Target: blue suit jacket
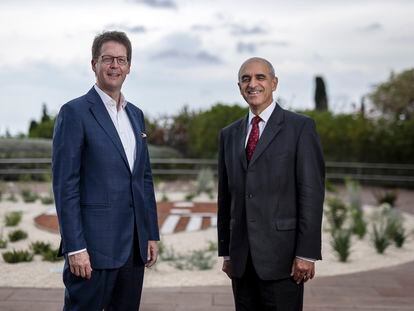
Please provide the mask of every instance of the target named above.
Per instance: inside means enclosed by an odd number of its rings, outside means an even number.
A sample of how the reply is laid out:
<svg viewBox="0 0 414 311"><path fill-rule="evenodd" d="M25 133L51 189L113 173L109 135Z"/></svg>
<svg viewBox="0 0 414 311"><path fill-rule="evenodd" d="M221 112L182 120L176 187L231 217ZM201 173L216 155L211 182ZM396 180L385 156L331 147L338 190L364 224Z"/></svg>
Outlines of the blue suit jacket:
<svg viewBox="0 0 414 311"><path fill-rule="evenodd" d="M62 240L61 247L62 254L86 248L90 256L93 269L109 269L121 267L127 260L132 248L134 233L134 222L137 229L140 252L143 262L147 262L147 248L148 240L159 240L156 206L149 158L146 140L141 134L145 132L144 118L142 111L130 103L125 107L136 138L136 157L133 171L131 172L121 141L110 117L98 93L92 88L87 94L63 105L55 122L52 165L53 175L53 187Z"/></svg>

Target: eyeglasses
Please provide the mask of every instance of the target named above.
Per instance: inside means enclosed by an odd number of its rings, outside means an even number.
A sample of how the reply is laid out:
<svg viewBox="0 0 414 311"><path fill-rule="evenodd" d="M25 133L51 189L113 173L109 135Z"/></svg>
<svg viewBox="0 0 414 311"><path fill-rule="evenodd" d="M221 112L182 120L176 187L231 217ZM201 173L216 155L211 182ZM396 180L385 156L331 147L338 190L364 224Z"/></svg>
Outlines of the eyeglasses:
<svg viewBox="0 0 414 311"><path fill-rule="evenodd" d="M111 65L116 58L116 62L117 60L118 65L122 66L128 64L128 60L127 57L123 56L113 57L115 56L106 55L102 55L101 58L102 62L107 65Z"/></svg>

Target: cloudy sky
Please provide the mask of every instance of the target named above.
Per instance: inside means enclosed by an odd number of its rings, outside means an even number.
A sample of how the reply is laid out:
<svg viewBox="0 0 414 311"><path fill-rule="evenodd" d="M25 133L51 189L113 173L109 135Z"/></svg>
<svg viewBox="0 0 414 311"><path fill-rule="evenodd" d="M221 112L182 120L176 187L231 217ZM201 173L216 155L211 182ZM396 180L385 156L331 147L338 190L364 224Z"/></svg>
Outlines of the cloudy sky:
<svg viewBox="0 0 414 311"><path fill-rule="evenodd" d="M123 91L128 100L142 108L147 115L154 118L166 113L173 114L187 104L193 109L206 109L218 101L244 104L236 85L238 68L245 59L254 56L265 57L272 62L279 77L279 86L274 97L282 97L284 107L297 109L313 107L314 77L319 74L325 78L331 108L337 112L352 110L352 103L359 103L361 96L370 92L375 84L387 79L392 71L398 72L413 67L414 43L414 0L313 0L293 0L289 1L269 0L75 0L68 1L55 0L1 0L0 5L0 136L8 129L13 134L27 131L30 119L40 117L42 103L46 103L51 113L56 113L64 103L87 92L95 81L90 66L90 48L94 36L103 30L122 30L127 32L133 44L132 70L124 85Z"/></svg>

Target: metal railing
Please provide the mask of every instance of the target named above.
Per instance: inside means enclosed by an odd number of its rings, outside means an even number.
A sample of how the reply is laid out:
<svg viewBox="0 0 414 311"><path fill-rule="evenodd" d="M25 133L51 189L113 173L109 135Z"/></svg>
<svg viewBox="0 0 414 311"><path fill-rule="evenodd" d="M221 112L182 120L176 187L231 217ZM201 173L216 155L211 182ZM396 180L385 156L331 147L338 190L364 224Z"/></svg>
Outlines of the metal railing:
<svg viewBox="0 0 414 311"><path fill-rule="evenodd" d="M349 178L363 182L383 184L390 184L403 185L409 187L414 187L414 164L408 164L367 163L351 162L338 162L326 161L326 175L328 179L335 181L343 180ZM202 168L209 168L215 173L217 169L217 160L213 159L198 159L180 158L172 159L160 158L155 158L151 160L153 175L159 175L192 176L197 175ZM20 158L18 159L0 159L0 179L5 175L19 175L26 174L30 175L43 174L50 174L51 170L51 158Z"/></svg>

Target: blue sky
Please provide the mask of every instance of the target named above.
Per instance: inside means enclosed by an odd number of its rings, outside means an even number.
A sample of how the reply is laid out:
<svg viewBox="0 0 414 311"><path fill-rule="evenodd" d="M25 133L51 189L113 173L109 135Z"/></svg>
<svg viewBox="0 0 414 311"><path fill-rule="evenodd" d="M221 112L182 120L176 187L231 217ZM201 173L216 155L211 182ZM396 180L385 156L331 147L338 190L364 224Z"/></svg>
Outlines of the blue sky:
<svg viewBox="0 0 414 311"><path fill-rule="evenodd" d="M234 0L80 0L65 1L55 0L20 1L2 0L0 4L0 39L2 43L0 50L0 135L8 129L11 133L26 132L31 119L40 117L42 103L46 103L51 113L56 113L64 103L87 92L95 80L90 64L90 48L94 36L103 30L115 29L127 31L133 45L132 70L124 85L123 91L127 99L137 105L150 117L155 118L164 114L174 114L187 103L191 109L206 109L218 101L244 104L237 87L237 71L244 60L253 56L265 57L273 63L279 78L279 87L274 96L282 98L285 108L301 109L313 107L314 77L321 74L325 80L331 107L335 112L352 111L352 103L359 103L361 96L370 92L375 84L387 79L392 71L398 72L413 67L414 43L414 1L406 0L385 1L363 0L339 1L335 0L293 1L265 0L260 1Z"/></svg>

